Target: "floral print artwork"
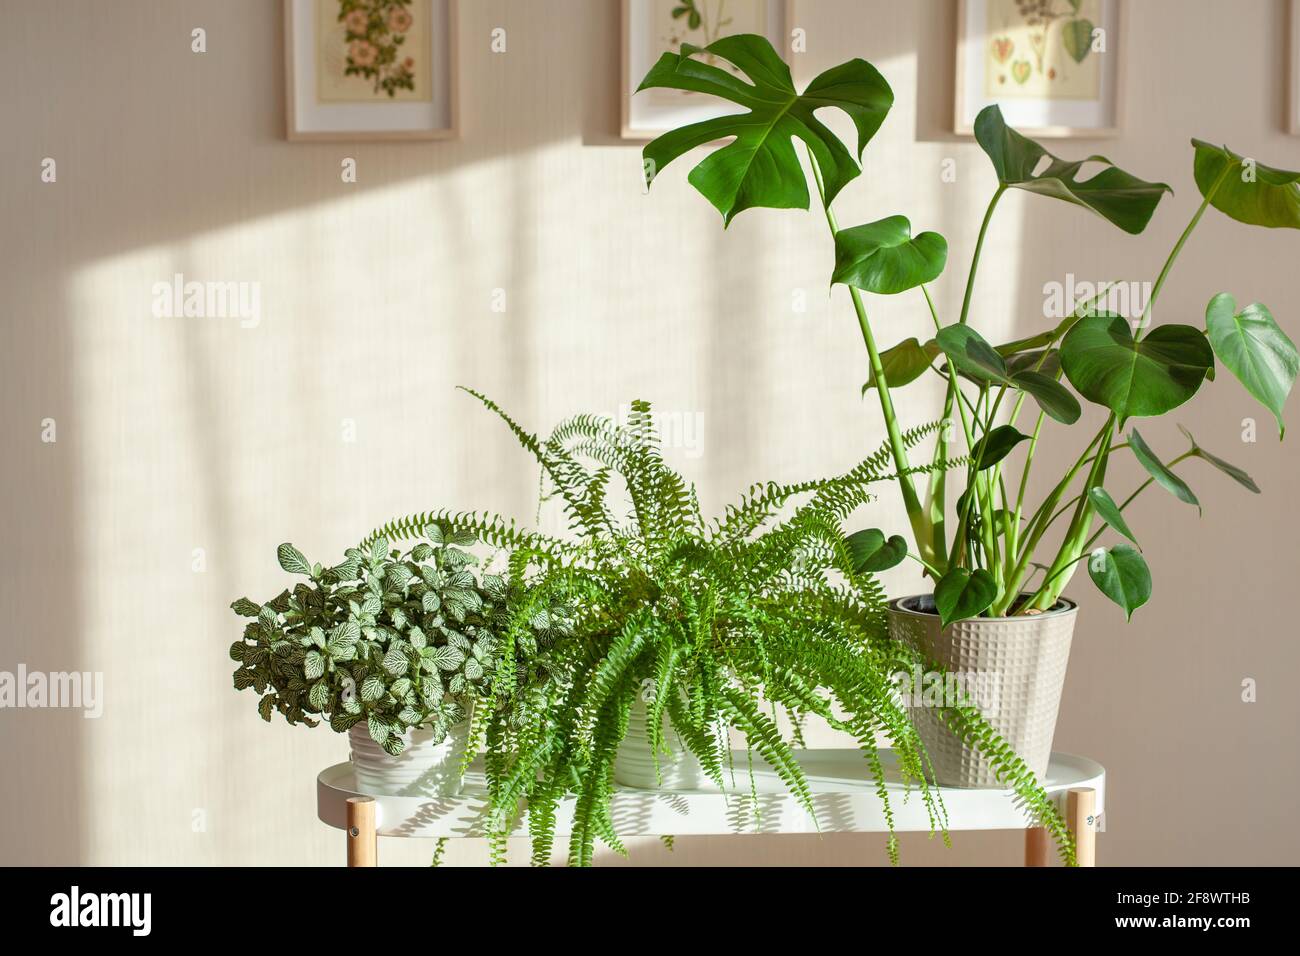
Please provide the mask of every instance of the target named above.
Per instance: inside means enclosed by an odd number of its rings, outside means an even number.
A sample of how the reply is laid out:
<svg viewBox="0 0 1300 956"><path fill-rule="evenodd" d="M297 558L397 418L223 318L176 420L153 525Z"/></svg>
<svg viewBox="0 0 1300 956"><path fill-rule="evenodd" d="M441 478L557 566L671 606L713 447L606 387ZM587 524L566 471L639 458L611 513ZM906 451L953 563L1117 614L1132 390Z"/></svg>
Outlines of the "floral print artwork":
<svg viewBox="0 0 1300 956"><path fill-rule="evenodd" d="M363 101L430 100L429 37L429 0L319 0L320 46L318 84L321 101Z"/></svg>
<svg viewBox="0 0 1300 956"><path fill-rule="evenodd" d="M1099 97L1101 52L1093 52L1101 16L1101 0L987 0L987 21L985 61L985 95L994 98L1069 99L1094 99Z"/></svg>
<svg viewBox="0 0 1300 956"><path fill-rule="evenodd" d="M678 52L682 43L704 46L724 36L746 33L767 35L767 0L654 0L652 8L653 25L649 35L655 45L651 62L664 52ZM644 94L647 100L668 103L699 96L688 91L655 89ZM739 74L729 63L706 54L700 59L714 66Z"/></svg>

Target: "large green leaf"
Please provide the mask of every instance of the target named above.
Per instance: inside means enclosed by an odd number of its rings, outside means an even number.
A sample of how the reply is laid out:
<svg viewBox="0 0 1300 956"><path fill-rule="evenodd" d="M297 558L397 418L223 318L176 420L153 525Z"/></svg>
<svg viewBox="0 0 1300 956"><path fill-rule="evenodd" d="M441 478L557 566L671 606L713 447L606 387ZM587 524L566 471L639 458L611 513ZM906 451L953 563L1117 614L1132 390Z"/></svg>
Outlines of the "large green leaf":
<svg viewBox="0 0 1300 956"><path fill-rule="evenodd" d="M1211 205L1231 218L1247 224L1278 228L1300 228L1300 172L1278 169L1245 159L1226 147L1217 147L1198 139L1193 139L1195 180L1202 195L1206 196L1213 190Z"/></svg>
<svg viewBox="0 0 1300 956"><path fill-rule="evenodd" d="M931 365L941 351L936 341L932 339L923 345L913 336L880 353L881 362L886 381L891 389L907 385L921 376ZM876 385L873 371L862 389L863 394Z"/></svg>
<svg viewBox="0 0 1300 956"><path fill-rule="evenodd" d="M744 107L748 112L723 116L688 125L661 135L643 149L648 181L679 156L696 147L731 138L692 169L688 179L723 215L725 225L747 207L809 208L808 185L792 141L797 138L808 147L823 178L828 203L861 171L857 162L842 142L813 115L818 108L835 107L850 115L857 132L858 157L879 128L893 101L892 89L875 68L862 59L854 59L821 73L799 95L794 86L789 69L765 37L743 34L722 38L702 48L683 43L680 54L664 53L639 86L638 91L655 88L677 89L712 95ZM750 84L725 69L695 60L694 54L706 54L725 60L749 78Z"/></svg>
<svg viewBox="0 0 1300 956"><path fill-rule="evenodd" d="M990 105L981 111L974 124L975 137L992 162L1000 183L1005 186L1053 197L1091 210L1130 234L1140 234L1147 225L1164 193L1172 191L1167 184L1143 181L1115 166L1103 156L1095 155L1079 161L1065 161L1053 155L1040 145L1007 126L998 105ZM1107 167L1095 175L1081 180L1078 174L1086 163L1102 163ZM1038 172L1045 156L1051 161Z"/></svg>
<svg viewBox="0 0 1300 956"><path fill-rule="evenodd" d="M893 216L878 221L838 231L835 236L836 263L831 283L844 283L865 291L880 294L898 294L932 281L940 275L946 262L947 242L936 232L924 232L912 238L910 221L905 216Z"/></svg>
<svg viewBox="0 0 1300 956"><path fill-rule="evenodd" d="M997 585L991 574L985 569L977 569L973 572L965 568L954 568L944 575L937 584L934 593L935 604L941 618L941 626L945 627L957 621L977 616L990 606L997 595Z"/></svg>
<svg viewBox="0 0 1300 956"><path fill-rule="evenodd" d="M1193 455L1204 460L1218 470L1227 475L1253 493L1260 494L1260 489L1251 476L1242 469L1211 453L1200 447L1193 435L1184 426L1179 425L1180 429L1192 445L1191 451Z"/></svg>
<svg viewBox="0 0 1300 956"><path fill-rule="evenodd" d="M1065 373L1077 391L1087 399L1110 408L1118 417L1121 425L1132 416L1158 416L1184 403L1194 395L1213 366L1213 351L1201 330L1185 325L1165 325L1156 327L1142 340L1133 340L1127 321L1117 316L1099 315L1079 320L1066 335L1061 346L1061 360Z"/></svg>
<svg viewBox="0 0 1300 956"><path fill-rule="evenodd" d="M855 571L859 573L876 573L896 566L907 557L907 542L902 536L896 535L887 538L881 530L872 528L856 532L848 536L845 540Z"/></svg>
<svg viewBox="0 0 1300 956"><path fill-rule="evenodd" d="M1090 555L1087 562L1089 575L1100 590L1126 612L1126 617L1130 619L1133 611L1147 602L1151 596L1152 586L1150 573L1145 561L1139 552L1129 544L1119 544L1107 549L1098 549Z"/></svg>
<svg viewBox="0 0 1300 956"><path fill-rule="evenodd" d="M1188 485L1176 475L1156 456L1136 429L1132 429L1128 436L1128 443L1136 459L1155 481L1182 501L1201 509L1199 501Z"/></svg>
<svg viewBox="0 0 1300 956"><path fill-rule="evenodd" d="M1230 293L1220 293L1210 300L1206 313L1207 334L1214 352L1251 394L1274 414L1281 436L1286 431L1281 412L1296 379L1300 361L1295 345L1277 324L1267 307L1256 302L1236 313L1236 301Z"/></svg>
<svg viewBox="0 0 1300 956"><path fill-rule="evenodd" d="M1106 490L1099 486L1093 486L1088 493L1089 498L1098 515L1111 527L1137 545L1136 538L1123 517L1120 508Z"/></svg>

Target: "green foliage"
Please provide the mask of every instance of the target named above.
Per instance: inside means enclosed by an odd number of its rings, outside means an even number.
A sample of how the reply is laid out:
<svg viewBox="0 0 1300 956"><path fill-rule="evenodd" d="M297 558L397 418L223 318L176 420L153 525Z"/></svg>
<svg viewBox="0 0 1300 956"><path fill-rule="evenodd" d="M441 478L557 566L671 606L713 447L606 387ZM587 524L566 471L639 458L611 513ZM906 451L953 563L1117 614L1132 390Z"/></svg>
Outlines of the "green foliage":
<svg viewBox="0 0 1300 956"><path fill-rule="evenodd" d="M1191 444L1188 456L1201 458L1248 490L1256 494L1260 493L1260 489L1250 475L1240 468L1209 452L1199 446L1191 432L1184 427L1180 425L1180 430Z"/></svg>
<svg viewBox="0 0 1300 956"><path fill-rule="evenodd" d="M1006 125L999 106L992 105L983 109L977 117L974 126L976 140L990 159L1002 187L1019 189L1078 205L1092 211L1131 235L1144 231L1164 193L1172 191L1167 184L1144 181L1115 166L1103 156L1094 155L1080 161L1065 161L1048 152L1045 148ZM1080 179L1080 172L1087 164L1103 164L1105 169ZM1050 161L1038 172L1045 158Z"/></svg>
<svg viewBox="0 0 1300 956"><path fill-rule="evenodd" d="M1098 549L1088 557L1088 572L1097 587L1109 598L1124 609L1127 618L1131 618L1132 612L1150 599L1152 584L1149 570L1143 557L1133 546L1121 543L1106 549Z"/></svg>
<svg viewBox="0 0 1300 956"><path fill-rule="evenodd" d="M1229 293L1220 293L1211 299L1206 312L1207 334L1214 353L1244 385L1248 392L1272 412L1277 422L1280 436L1284 436L1285 428L1282 418L1282 409L1295 382L1300 361L1295 345L1277 324L1267 307L1259 303L1251 304L1237 313L1235 299Z"/></svg>
<svg viewBox="0 0 1300 956"><path fill-rule="evenodd" d="M1200 509L1200 502L1187 484L1165 465L1151 449L1137 430L1133 429L1129 433L1128 442L1136 460L1146 470L1153 480L1181 500Z"/></svg>
<svg viewBox="0 0 1300 956"><path fill-rule="evenodd" d="M341 733L364 721L373 739L392 755L401 754L407 729L426 726L440 736L469 715L475 699L491 697L497 684L545 680L545 650L564 629L563 619L543 612L527 625L524 640L514 634L511 648L523 651L524 660L502 653L513 587L503 575L477 573L478 557L463 548L475 543L475 537L432 521L421 527L423 540L407 552L390 551L387 538L375 535L363 548L348 548L343 563L328 569L310 564L292 544L282 544L276 552L284 571L309 577L262 606L242 597L231 605L240 616L254 618L230 649L231 658L240 663L233 677L236 690L251 688L260 696L259 711L266 721L276 709L290 722L315 726L321 718Z"/></svg>
<svg viewBox="0 0 1300 956"><path fill-rule="evenodd" d="M1194 157L1194 176L1198 189L1215 208L1239 222L1273 228L1300 228L1300 172L1278 169L1241 157L1226 147L1217 147L1198 139L1193 139Z"/></svg>
<svg viewBox="0 0 1300 956"><path fill-rule="evenodd" d="M997 596L997 585L989 572L981 568L973 571L959 566L948 571L937 583L933 595L942 626L946 626L956 621L977 616L989 607Z"/></svg>
<svg viewBox="0 0 1300 956"><path fill-rule="evenodd" d="M989 159L998 182L977 235L957 322L943 324L925 284L939 280L948 251L943 238L929 232L913 238L902 215L841 229L831 207L845 183L860 172L847 147L822 127L809 137L787 122L810 115L809 93L796 95L784 65L761 37L732 38L725 49L745 52L753 87L735 79L697 80L692 47L662 58L641 88L665 86L710 94L749 106L753 112L667 133L645 150L654 172L686 149L735 136L697 165L690 180L729 217L749 205L806 207L809 193L792 138L803 139L835 248L834 281L848 283L871 370L863 392L876 392L917 557L949 595L966 595L975 581L979 599L954 602L956 610L998 616L1052 608L1095 541L1093 522L1106 509L1106 525L1120 531L1116 517L1138 493L1118 504L1099 497L1112 453L1128 448L1158 482L1188 500L1195 496L1138 442L1115 443L1130 417L1158 417L1188 402L1214 373L1215 355L1278 420L1300 367L1300 354L1262 303L1237 311L1230 295L1212 299L1205 332L1185 325L1148 326L1153 308L1183 247L1210 205L1244 224L1300 228L1300 173L1273 167L1194 139L1194 180L1204 200L1171 250L1140 315L1114 316L1099 309L1110 285L1081 300L1058 326L997 347L986 341L970 324L983 244L999 200L1009 189L1034 193L1088 209L1130 235L1143 233L1170 187L1121 170L1101 155L1065 160L1007 125L997 105L984 108L973 125L976 140ZM891 393L933 369L948 380L942 418L960 423L969 465L951 522L947 476L933 472L923 505ZM1076 392L1108 413L1103 425L1036 509L1025 499L1039 442L1069 439L1044 428L1047 418L1069 427L1083 418L1081 402L1061 380L1063 375ZM881 350L861 293L897 294L919 287L937 335L927 343L913 337ZM883 78L855 59L813 81L824 91L828 75L845 81L823 105L838 105L840 93L872 108L858 115L858 162L893 101ZM1061 20L1060 43L1077 62L1090 56L1093 27L1072 0L1069 10L1038 2L1033 12L1040 26ZM1194 446L1176 461L1200 457L1253 491L1249 476ZM1034 429L1014 430L1027 398L1038 405ZM951 438L942 434L933 445L931 463L951 459ZM1014 462L1022 467L1019 482L1005 480ZM1050 565L1034 560L1046 548L1055 549ZM1050 534L1062 517L1068 521L1063 535ZM1030 584L1039 568L1047 569L1041 582Z"/></svg>
<svg viewBox="0 0 1300 956"><path fill-rule="evenodd" d="M1091 489L1089 494L1092 504L1100 518L1116 531L1137 545L1137 540L1134 534L1123 517L1121 508L1104 488L1097 486Z"/></svg>
<svg viewBox="0 0 1300 956"><path fill-rule="evenodd" d="M898 294L932 281L942 273L947 257L947 242L940 234L925 232L913 237L910 223L904 216L894 216L879 221L839 231L835 236L836 263L832 283L845 283L862 290L879 294Z"/></svg>
<svg viewBox="0 0 1300 956"><path fill-rule="evenodd" d="M885 379L891 388L899 388L919 378L930 368L941 351L936 341L932 340L922 345L916 337L912 337L880 353ZM862 390L865 395L867 390L877 387L873 373L864 385Z"/></svg>
<svg viewBox="0 0 1300 956"><path fill-rule="evenodd" d="M575 807L567 860L577 866L591 863L597 840L622 851L610 812L614 766L636 698L646 700L646 721L656 762L680 746L722 787L737 786L735 760L725 741L736 730L811 815L817 815L808 781L794 753L795 738L782 732L771 714L819 715L856 738L882 799L887 799L876 742L878 731L894 745L904 776L941 826L943 806L926 782L927 758L910 720L893 692L892 675L919 665L915 650L889 639L883 592L861 565L864 554L841 535L840 523L872 497L868 487L890 477L890 451L883 449L840 477L785 485L759 484L712 522L700 513L694 489L662 460L650 405L635 401L626 425L584 414L563 422L544 440L526 431L487 398L471 392L501 417L540 464L549 487L563 502L575 540L563 545L517 546L510 563L525 583L509 612L516 625L529 620L535 609L558 602L574 610L571 628L549 648L548 678L503 706L487 706L481 728L489 793L486 815L497 861L525 804L535 863L546 864L552 852L558 805L572 793ZM1054 812L1031 775L1014 783L1037 812ZM934 431L926 427L905 436L913 444ZM610 506L615 497L626 497L626 515ZM418 519L386 525L418 528ZM484 517L483 530L501 526Z"/></svg>
<svg viewBox="0 0 1300 956"><path fill-rule="evenodd" d="M798 138L816 159L831 198L861 172L853 155L815 115L815 110L835 106L850 116L857 131L859 156L880 125L893 100L892 90L873 66L857 58L818 75L800 95L795 88L788 68L765 37L733 34L701 48L684 43L680 54L664 53L638 87L638 91L655 88L683 90L715 96L746 108L749 112L696 122L658 137L646 146L643 153L649 182L676 158L696 147L734 136L731 142L712 153L692 170L688 180L723 214L725 224L742 211L755 206L806 209L809 205L809 190L792 141ZM751 80L748 84L726 70L694 59L704 53L729 62Z"/></svg>

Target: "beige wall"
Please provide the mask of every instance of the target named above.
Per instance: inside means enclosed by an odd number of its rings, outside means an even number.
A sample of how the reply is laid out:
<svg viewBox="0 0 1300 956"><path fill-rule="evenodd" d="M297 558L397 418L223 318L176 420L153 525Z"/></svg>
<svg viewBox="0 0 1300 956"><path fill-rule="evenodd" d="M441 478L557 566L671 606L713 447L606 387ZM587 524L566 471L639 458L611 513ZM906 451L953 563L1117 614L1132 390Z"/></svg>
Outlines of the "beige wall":
<svg viewBox="0 0 1300 956"><path fill-rule="evenodd" d="M847 467L883 437L878 411L857 397L866 361L843 290L825 296L830 245L817 215L760 211L743 214L727 233L675 166L643 197L637 149L616 142L618 19L614 0L462 0L463 137L454 143L289 145L283 138L281 4L62 0L8 9L0 65L5 348L0 393L4 433L1 669L103 670L107 695L101 720L65 711L0 711L0 863L338 863L342 838L314 820L314 773L346 752L334 735L260 722L251 695L232 692L225 652L239 625L225 606L240 593L263 598L282 586L273 547L286 538L325 561L390 515L438 506L496 509L531 519L537 476L505 433L452 385L478 386L539 430L574 410L612 411L634 396L705 419L700 453L672 452L716 509L752 480L818 475ZM1155 596L1130 625L1082 578L1071 589L1083 605L1056 747L1093 756L1111 771L1102 863L1285 863L1300 851L1290 794L1300 785L1297 633L1288 606L1295 590L1296 448L1271 440L1266 415L1226 381L1147 434L1159 450L1176 446L1175 420L1251 472L1266 492L1256 499L1201 467L1187 472L1206 506L1204 518L1157 491L1132 519L1156 574ZM1070 156L1095 151L1176 189L1144 237L1130 238L1080 211L1019 193L1005 199L991 234L975 315L990 339L1038 329L1044 281L1151 277L1197 203L1187 139L1195 134L1281 166L1300 166L1300 140L1283 134L1284 5L1280 0L1132 2L1126 133L1114 141L1060 143ZM952 87L952 2L797 0L794 18L809 33L798 79L854 55L874 61L895 87L897 106L837 209L845 224L901 212L949 237L955 266L936 288L944 315L955 316L964 266L993 177L977 147L945 134ZM1158 317L1196 323L1213 292L1266 301L1295 337L1300 236L1247 229L1211 213L1180 261ZM637 846L635 862L883 863L881 838L754 838ZM262 323L151 317L150 286L178 271L188 278L261 282ZM918 836L903 839L904 863L1017 862L1017 837L957 834L953 851ZM874 306L886 338L925 333L928 320L910 296ZM934 387L905 392L903 415L916 423L937 415ZM430 846L386 840L385 861L422 862ZM871 522L901 529L901 508L886 487ZM340 183L342 157L358 159L360 183ZM489 53L489 30L507 28L508 53ZM1242 418L1259 419L1261 441L1241 443ZM207 28L208 53L189 52L192 27ZM56 158L58 183L40 183L40 161ZM1242 679L1258 680L1258 703L1240 702ZM887 582L897 592L920 585L901 569ZM44 418L57 420L57 443L40 442ZM944 159L957 160L957 183L940 182ZM479 861L484 847L467 845L450 859ZM506 290L507 312L490 310L494 289Z"/></svg>

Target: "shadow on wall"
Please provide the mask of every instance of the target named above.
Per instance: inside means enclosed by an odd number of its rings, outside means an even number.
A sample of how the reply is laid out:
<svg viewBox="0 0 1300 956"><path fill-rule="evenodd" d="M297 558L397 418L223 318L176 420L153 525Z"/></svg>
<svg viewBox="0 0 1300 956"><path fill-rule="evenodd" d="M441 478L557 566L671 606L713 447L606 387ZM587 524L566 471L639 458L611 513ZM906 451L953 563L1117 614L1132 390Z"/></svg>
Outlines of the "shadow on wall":
<svg viewBox="0 0 1300 956"><path fill-rule="evenodd" d="M54 420L58 441L15 455L6 472L6 538L16 559L1 585L10 628L6 657L40 670L103 669L110 722L85 721L76 711L7 713L3 749L5 803L22 830L5 829L0 858L9 863L147 862L167 854L190 863L249 860L204 840L200 815L237 819L248 796L235 781L219 788L163 772L169 746L210 767L230 765L262 729L228 688L227 666L207 674L238 625L211 615L252 580L279 581L245 554L269 555L274 535L321 532L275 524L275 511L246 514L249 462L266 439L310 462L322 432L300 413L333 400L309 370L332 364L349 387L402 397L402 382L449 388L460 369L487 380L502 403L537 421L544 314L516 324L490 344L494 368L453 336L433 371L391 347L333 356L304 355L292 339L268 338L283 382L250 400L231 391L229 368L254 359L255 347L197 323L141 335L151 284L224 256L231 275L256 274L265 264L240 258L243 230L262 222L286 251L274 267L313 296L344 274L314 227L368 224L367 241L386 237L364 218L366 206L421 195L436 255L503 282L527 300L546 214L547 176L573 171L543 158L561 143L614 148L630 170L639 168L636 145L617 142L619 29L617 5L606 0L566 0L538 9L515 0L478 0L461 6L462 139L437 144L288 144L283 137L283 29L279 4L257 0L230 3L64 0L57 17L32 7L10 21L24 42L0 66L9 89L26 89L44 51L58 47L73 54L40 94L8 100L17 168L37 170L45 155L59 162L56 185L19 172L3 185L28 232L6 231L4 254L20 281L0 289L8 314L30 316L4 361L5 425L11 448L31 448L39 422ZM729 432L714 468L750 475L746 457L765 432L760 403L734 401L758 382L779 378L748 326L764 306L749 279L768 270L768 243L738 242L716 225L702 249L722 279L712 284L706 354L714 367L700 399ZM463 173L495 165L507 177L511 240L486 264L455 243L484 230L484 196L457 186ZM114 828L117 807L157 785L166 794L166 820L142 839L129 840ZM850 52L879 61L907 53L916 21L904 17L890 31L868 30L867 14L856 4L848 18L873 45ZM355 298L359 315L375 298L395 307L384 257L418 269L422 251L374 250L374 288L332 290ZM517 472L516 502L536 491L511 449L509 463L454 462L464 481L485 470ZM293 498L293 475L252 462L271 503ZM357 468L357 491L337 540L347 544L366 508L365 468ZM242 853L273 839L280 818L273 814L235 839ZM830 40L847 18L809 9L810 34ZM360 181L340 195L341 156L357 158ZM491 55L486 39L495 25L508 29L508 55ZM208 53L192 54L188 35L195 25L207 30ZM439 395L432 403L448 421L464 408ZM211 562L211 574L191 575L190 562ZM454 317L467 307L433 296ZM512 109L524 88L533 109ZM411 498L423 507L428 490L416 487Z"/></svg>

